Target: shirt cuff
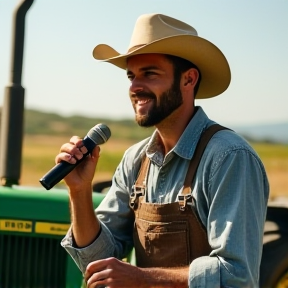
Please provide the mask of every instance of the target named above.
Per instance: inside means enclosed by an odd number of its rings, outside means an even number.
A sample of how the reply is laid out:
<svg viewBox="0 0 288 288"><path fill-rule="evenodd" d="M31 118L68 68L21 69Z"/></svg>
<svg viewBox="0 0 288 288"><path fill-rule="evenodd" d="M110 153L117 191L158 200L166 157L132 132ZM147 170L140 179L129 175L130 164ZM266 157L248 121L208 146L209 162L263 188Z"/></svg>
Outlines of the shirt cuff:
<svg viewBox="0 0 288 288"><path fill-rule="evenodd" d="M81 248L73 246L73 242L72 227L70 227L66 235L61 242L62 247L68 252L75 262L80 270L84 273L88 264L93 261L106 258L112 256L114 252L115 243L111 234L105 224L101 223L101 231L97 238L90 245Z"/></svg>
<svg viewBox="0 0 288 288"><path fill-rule="evenodd" d="M190 264L189 271L189 287L206 288L219 288L220 286L220 265L217 257L213 257L205 256L204 257L200 257L196 259Z"/></svg>

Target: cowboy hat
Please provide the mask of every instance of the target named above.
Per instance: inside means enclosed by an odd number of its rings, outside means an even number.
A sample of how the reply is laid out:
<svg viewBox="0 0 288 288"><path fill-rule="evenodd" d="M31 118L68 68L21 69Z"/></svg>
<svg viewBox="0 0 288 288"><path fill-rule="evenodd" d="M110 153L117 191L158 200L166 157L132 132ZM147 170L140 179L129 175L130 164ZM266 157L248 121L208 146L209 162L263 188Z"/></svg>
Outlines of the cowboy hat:
<svg viewBox="0 0 288 288"><path fill-rule="evenodd" d="M159 14L144 14L137 19L128 49L127 54L121 54L106 44L100 44L95 47L93 51L93 55L95 59L111 63L123 69L126 69L126 62L128 57L139 54L156 53L174 55L188 60L196 65L199 69L201 73L201 83L196 98L200 99L213 97L218 95L225 91L229 85L231 77L229 65L225 57L219 49L213 44L207 40L198 36L197 31L189 25L183 22L165 15Z"/></svg>

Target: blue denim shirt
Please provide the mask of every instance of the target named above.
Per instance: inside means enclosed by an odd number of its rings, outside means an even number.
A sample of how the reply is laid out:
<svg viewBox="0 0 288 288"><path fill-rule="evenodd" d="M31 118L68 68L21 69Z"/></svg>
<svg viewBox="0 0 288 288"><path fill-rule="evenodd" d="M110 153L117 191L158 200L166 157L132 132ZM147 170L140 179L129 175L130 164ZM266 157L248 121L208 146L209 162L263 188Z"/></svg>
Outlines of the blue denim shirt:
<svg viewBox="0 0 288 288"><path fill-rule="evenodd" d="M193 192L198 213L202 223L207 229L208 239L212 249L210 255L195 259L190 265L189 272L189 287L257 287L262 249L262 240L269 190L268 182L263 165L255 152L245 140L231 130L224 130L216 133L209 142L203 155L196 174ZM151 159L146 197L148 202L167 203L175 202L182 188L189 163L195 150L196 145L203 130L215 123L208 118L201 107L197 107L197 111L174 148L167 155L163 155L157 141L157 131L152 136L129 148L126 152L113 177L112 185L107 195L97 209L97 216L101 222L102 230L97 239L89 246L80 249L74 248L70 229L61 244L70 254L84 273L88 262L113 256L122 259L131 251L133 244L132 236L134 216L129 207L129 196L138 173L142 157L144 153Z"/></svg>

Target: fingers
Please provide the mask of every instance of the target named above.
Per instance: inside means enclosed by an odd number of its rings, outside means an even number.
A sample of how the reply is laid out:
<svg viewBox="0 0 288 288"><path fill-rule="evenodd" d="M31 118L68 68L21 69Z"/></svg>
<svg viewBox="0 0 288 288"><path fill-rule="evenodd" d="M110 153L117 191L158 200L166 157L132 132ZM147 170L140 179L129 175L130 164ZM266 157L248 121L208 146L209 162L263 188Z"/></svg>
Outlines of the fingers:
<svg viewBox="0 0 288 288"><path fill-rule="evenodd" d="M89 263L86 269L84 277L86 282L87 282L92 275L97 274L94 272L99 272L104 270L107 266L107 259L102 259L104 260L99 260L92 262ZM97 279L101 279L100 277Z"/></svg>
<svg viewBox="0 0 288 288"><path fill-rule="evenodd" d="M63 161L67 162L71 164L74 164L78 161L72 156L74 155L66 153L62 152L64 153L59 153L55 158L55 163L57 164L61 162L62 161Z"/></svg>
<svg viewBox="0 0 288 288"><path fill-rule="evenodd" d="M78 147L82 147L83 146L83 142L81 138L77 136L74 136L70 138L70 143L73 144Z"/></svg>
<svg viewBox="0 0 288 288"><path fill-rule="evenodd" d="M106 287L106 285L113 279L110 279L111 274L113 269L111 269L111 266L115 265L118 260L114 258L109 258L105 259L99 260L89 263L85 271L84 278L88 288L97 287Z"/></svg>
<svg viewBox="0 0 288 288"><path fill-rule="evenodd" d="M108 258L91 262L87 266L84 276L88 288L101 287L104 285L106 285L103 287L118 288L137 287L137 284L139 284L139 279L143 278L143 274L141 274L141 270L138 268L129 264L129 263L121 261L113 257L110 258Z"/></svg>
<svg viewBox="0 0 288 288"><path fill-rule="evenodd" d="M73 136L70 140L70 142L68 143L63 144L60 149L60 153L55 157L55 162L58 163L62 161L65 161L71 164L75 164L78 160L82 159L84 154L88 152L87 148L83 145L83 141L77 136Z"/></svg>
<svg viewBox="0 0 288 288"><path fill-rule="evenodd" d="M109 281L109 277L110 271L109 269L94 273L93 274L86 282L87 286L88 287L106 287Z"/></svg>

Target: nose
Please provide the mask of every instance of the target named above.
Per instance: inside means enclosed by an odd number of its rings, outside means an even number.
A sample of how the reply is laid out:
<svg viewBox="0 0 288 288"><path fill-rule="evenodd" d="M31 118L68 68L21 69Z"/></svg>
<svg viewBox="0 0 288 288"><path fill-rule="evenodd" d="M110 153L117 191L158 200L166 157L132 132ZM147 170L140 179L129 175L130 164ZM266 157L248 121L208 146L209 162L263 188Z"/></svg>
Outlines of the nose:
<svg viewBox="0 0 288 288"><path fill-rule="evenodd" d="M129 90L130 94L132 94L140 92L144 90L143 83L140 82L142 81L138 80L140 79L135 77L131 82L131 84Z"/></svg>

